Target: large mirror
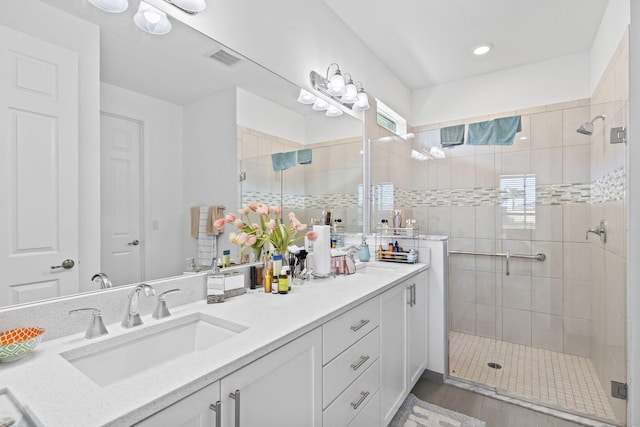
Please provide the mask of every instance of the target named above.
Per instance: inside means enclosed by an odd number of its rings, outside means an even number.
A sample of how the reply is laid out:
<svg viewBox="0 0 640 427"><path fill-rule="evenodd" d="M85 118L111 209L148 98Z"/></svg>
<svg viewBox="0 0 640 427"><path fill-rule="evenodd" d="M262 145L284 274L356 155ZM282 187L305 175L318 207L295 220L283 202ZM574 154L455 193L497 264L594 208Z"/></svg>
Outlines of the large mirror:
<svg viewBox="0 0 640 427"><path fill-rule="evenodd" d="M188 267L185 259L198 256L198 240L191 236L191 208L217 206L234 212L241 203L265 197L295 199L291 207L305 219L316 218L323 208L337 209L349 230L358 231L358 194L361 181L361 122L347 114L331 118L297 102L299 89L291 83L173 19L171 33L158 37L142 32L132 23L137 3L121 14L104 13L83 0L4 0L0 5L0 78L2 82L0 127L3 131L0 216L0 240L5 245L0 253L0 307L100 289L99 280L91 281L94 274L104 271L116 286L182 274ZM297 165L283 172L274 172L270 154L310 148L312 153L311 164ZM225 235L218 236L218 250L232 247Z"/></svg>

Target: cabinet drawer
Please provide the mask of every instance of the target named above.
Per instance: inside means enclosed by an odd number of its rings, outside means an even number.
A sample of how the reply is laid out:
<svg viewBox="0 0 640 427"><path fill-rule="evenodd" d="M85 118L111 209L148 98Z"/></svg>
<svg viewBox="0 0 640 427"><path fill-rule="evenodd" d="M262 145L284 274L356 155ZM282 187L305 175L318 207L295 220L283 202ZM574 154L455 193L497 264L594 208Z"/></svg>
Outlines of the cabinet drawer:
<svg viewBox="0 0 640 427"><path fill-rule="evenodd" d="M365 427L380 426L380 403L379 392L377 392L358 415L354 418L349 427Z"/></svg>
<svg viewBox="0 0 640 427"><path fill-rule="evenodd" d="M358 340L363 337L379 325L380 313L379 298L374 298L354 308L323 325L323 366Z"/></svg>
<svg viewBox="0 0 640 427"><path fill-rule="evenodd" d="M376 328L363 338L338 356L323 368L323 408L326 408L335 398L370 366L378 359L380 351L379 344L379 328Z"/></svg>
<svg viewBox="0 0 640 427"><path fill-rule="evenodd" d="M352 384L342 393L336 399L323 413L323 426L346 426L363 410L376 394L379 388L379 361L376 361Z"/></svg>

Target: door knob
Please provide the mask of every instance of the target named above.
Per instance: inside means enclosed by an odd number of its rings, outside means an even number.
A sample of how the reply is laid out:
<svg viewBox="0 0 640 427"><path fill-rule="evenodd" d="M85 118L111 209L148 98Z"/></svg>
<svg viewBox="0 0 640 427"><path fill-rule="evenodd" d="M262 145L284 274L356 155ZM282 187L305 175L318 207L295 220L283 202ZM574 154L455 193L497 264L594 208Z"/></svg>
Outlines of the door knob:
<svg viewBox="0 0 640 427"><path fill-rule="evenodd" d="M141 242L137 239L133 240L133 241L128 243L128 245L133 246L138 246L140 243Z"/></svg>
<svg viewBox="0 0 640 427"><path fill-rule="evenodd" d="M52 266L50 267L52 270L57 269L63 268L66 269L70 269L74 267L75 263L72 259L67 259L63 261L61 265L56 266Z"/></svg>

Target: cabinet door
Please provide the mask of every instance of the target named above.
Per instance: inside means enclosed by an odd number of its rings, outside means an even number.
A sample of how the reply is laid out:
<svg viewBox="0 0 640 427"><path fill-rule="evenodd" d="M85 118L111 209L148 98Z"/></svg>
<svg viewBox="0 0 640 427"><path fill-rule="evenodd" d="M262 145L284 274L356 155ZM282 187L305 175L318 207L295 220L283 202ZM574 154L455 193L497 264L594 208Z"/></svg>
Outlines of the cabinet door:
<svg viewBox="0 0 640 427"><path fill-rule="evenodd" d="M220 400L220 382L215 382L149 417L134 426L139 427L165 427L169 426L176 427L219 427L216 422L216 413L210 407L211 404L215 405L216 402Z"/></svg>
<svg viewBox="0 0 640 427"><path fill-rule="evenodd" d="M313 426L321 427L322 419L322 367L321 332L318 328L231 374L221 380L223 426L233 427L268 426L288 427Z"/></svg>
<svg viewBox="0 0 640 427"><path fill-rule="evenodd" d="M408 330L408 360L409 388L412 388L422 374L427 364L427 302L426 293L428 276L424 272L415 276L408 280L409 290L409 297L413 296L413 303L409 306L408 313L408 322L407 326Z"/></svg>
<svg viewBox="0 0 640 427"><path fill-rule="evenodd" d="M381 322L380 326L381 340L380 351L381 373L380 398L382 425L388 424L403 401L408 384L406 343L407 339L406 320L408 305L408 292L406 283L402 283L381 295Z"/></svg>

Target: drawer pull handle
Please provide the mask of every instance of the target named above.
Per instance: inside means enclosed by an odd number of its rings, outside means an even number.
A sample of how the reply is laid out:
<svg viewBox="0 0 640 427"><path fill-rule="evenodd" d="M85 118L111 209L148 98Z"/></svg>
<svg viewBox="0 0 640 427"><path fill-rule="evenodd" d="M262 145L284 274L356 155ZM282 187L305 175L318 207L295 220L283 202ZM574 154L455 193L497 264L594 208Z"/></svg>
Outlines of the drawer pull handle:
<svg viewBox="0 0 640 427"><path fill-rule="evenodd" d="M367 355L365 356L361 356L360 360L359 361L355 363L350 365L353 370L355 371L361 367L370 357Z"/></svg>
<svg viewBox="0 0 640 427"><path fill-rule="evenodd" d="M215 427L221 427L221 401L218 400L215 404L210 404L208 408L216 413L215 418L216 422Z"/></svg>
<svg viewBox="0 0 640 427"><path fill-rule="evenodd" d="M236 427L240 427L240 390L236 390L235 393L231 392L230 394L229 392L229 397L235 400L235 421L234 426Z"/></svg>
<svg viewBox="0 0 640 427"><path fill-rule="evenodd" d="M361 405L368 396L369 394L368 390L367 392L361 392L361 397L359 398L357 402L351 402L350 404L353 408L355 410Z"/></svg>
<svg viewBox="0 0 640 427"><path fill-rule="evenodd" d="M357 331L366 325L371 321L367 319L362 319L358 325L354 325L350 327L351 330L355 332Z"/></svg>

